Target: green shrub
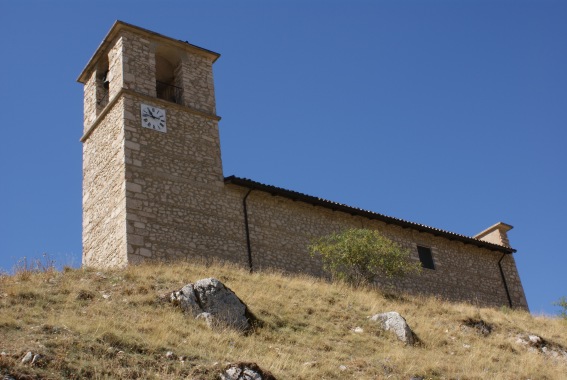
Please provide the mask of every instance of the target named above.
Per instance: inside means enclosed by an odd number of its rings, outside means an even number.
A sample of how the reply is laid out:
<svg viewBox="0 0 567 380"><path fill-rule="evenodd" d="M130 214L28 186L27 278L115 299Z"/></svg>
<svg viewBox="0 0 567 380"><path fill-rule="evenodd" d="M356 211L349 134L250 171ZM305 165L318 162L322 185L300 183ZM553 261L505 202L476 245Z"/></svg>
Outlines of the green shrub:
<svg viewBox="0 0 567 380"><path fill-rule="evenodd" d="M336 233L316 239L309 246L309 250L312 256L321 256L324 267L335 279L343 280L355 286L372 284L379 275L387 278L398 277L421 271L421 264L411 259L410 251L402 247L375 230L363 229L349 229L342 232Z"/></svg>
<svg viewBox="0 0 567 380"><path fill-rule="evenodd" d="M561 307L562 309L559 313L559 315L563 318L567 320L567 298L564 296L557 301L553 303L553 305Z"/></svg>

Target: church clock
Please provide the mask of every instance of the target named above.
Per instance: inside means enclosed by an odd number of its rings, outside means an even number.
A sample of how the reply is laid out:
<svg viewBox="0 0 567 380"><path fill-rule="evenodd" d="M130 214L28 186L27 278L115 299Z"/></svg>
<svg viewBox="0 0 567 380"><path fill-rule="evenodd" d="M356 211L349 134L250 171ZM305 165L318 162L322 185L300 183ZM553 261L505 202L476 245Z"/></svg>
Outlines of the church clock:
<svg viewBox="0 0 567 380"><path fill-rule="evenodd" d="M143 127L155 130L166 133L166 113L164 109L157 107L144 104L141 104L141 123Z"/></svg>

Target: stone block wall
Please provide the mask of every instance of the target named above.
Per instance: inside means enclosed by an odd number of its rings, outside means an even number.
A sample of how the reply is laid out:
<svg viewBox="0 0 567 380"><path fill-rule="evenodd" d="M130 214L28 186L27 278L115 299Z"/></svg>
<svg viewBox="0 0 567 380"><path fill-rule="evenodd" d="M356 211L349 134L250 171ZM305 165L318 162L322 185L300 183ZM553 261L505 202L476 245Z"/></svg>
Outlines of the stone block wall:
<svg viewBox="0 0 567 380"><path fill-rule="evenodd" d="M435 294L450 300L475 302L481 305L500 306L509 304L498 264L503 254L491 250L402 227L397 226L378 221L296 201L259 191L253 191L247 199L248 216L253 262L254 267L258 269L272 267L295 273L301 272L319 276L324 275L320 261L310 257L307 247L313 238L350 228L366 228L375 229L410 250L415 260L419 261L417 250L417 245L431 248L435 264L435 269L423 269L421 274L393 280L380 280L381 285L416 294ZM502 261L504 271L514 307L527 308L527 304L513 257L507 254ZM226 191L243 193L237 186L228 185Z"/></svg>
<svg viewBox="0 0 567 380"><path fill-rule="evenodd" d="M127 264L126 249L126 222L125 176L124 153L124 131L122 127L123 111L123 100L119 99L107 113L103 115L83 145L83 263L88 266L107 267L119 267Z"/></svg>
<svg viewBox="0 0 567 380"><path fill-rule="evenodd" d="M125 113L127 117L125 122L126 198L129 261L136 262L145 258L164 259L214 256L235 260L243 246L245 237L243 224L232 224L230 215L241 212L236 203L230 206L225 197L217 119L190 112L185 107L155 99L125 95ZM140 103L148 103L167 108L167 134L140 127Z"/></svg>
<svg viewBox="0 0 567 380"><path fill-rule="evenodd" d="M181 68L180 73L182 76L182 80L184 95L184 104L192 108L211 114L216 114L216 110L212 64L210 60L195 54L187 54L181 62Z"/></svg>

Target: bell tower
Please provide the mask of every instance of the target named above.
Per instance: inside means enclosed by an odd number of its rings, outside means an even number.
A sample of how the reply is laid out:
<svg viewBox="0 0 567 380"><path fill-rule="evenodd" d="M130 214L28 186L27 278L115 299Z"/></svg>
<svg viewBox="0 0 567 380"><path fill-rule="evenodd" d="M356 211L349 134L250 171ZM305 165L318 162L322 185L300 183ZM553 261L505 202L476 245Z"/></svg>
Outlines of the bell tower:
<svg viewBox="0 0 567 380"><path fill-rule="evenodd" d="M83 178L83 265L99 267L115 267L150 259L181 258L198 251L206 251L212 243L210 239L204 239L210 232L203 214L203 208L220 200L224 188L218 127L219 118L216 113L212 65L220 57L217 53L122 22L117 20L77 80L84 85ZM208 213L209 218L218 219L213 207Z"/></svg>

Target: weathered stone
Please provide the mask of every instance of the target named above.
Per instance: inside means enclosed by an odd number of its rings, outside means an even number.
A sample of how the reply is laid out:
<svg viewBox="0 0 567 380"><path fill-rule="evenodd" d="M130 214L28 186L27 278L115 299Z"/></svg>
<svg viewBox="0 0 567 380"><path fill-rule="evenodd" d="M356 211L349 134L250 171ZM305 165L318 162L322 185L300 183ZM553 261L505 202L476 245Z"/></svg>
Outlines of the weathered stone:
<svg viewBox="0 0 567 380"><path fill-rule="evenodd" d="M229 364L223 371L219 377L223 380L275 380L275 378L270 372L263 370L255 363L236 363L232 364Z"/></svg>
<svg viewBox="0 0 567 380"><path fill-rule="evenodd" d="M308 367L314 367L318 365L318 362L316 361L308 361L310 362L305 362L304 361L303 366Z"/></svg>
<svg viewBox="0 0 567 380"><path fill-rule="evenodd" d="M166 358L172 360L174 360L178 357L171 351L167 351L165 355Z"/></svg>
<svg viewBox="0 0 567 380"><path fill-rule="evenodd" d="M227 288L219 280L212 278L208 278L197 281L194 285L194 289L198 300L199 305L204 312L209 313L212 319L212 323L220 322L237 329L247 330L250 326L246 313L246 305L238 298L234 292Z"/></svg>
<svg viewBox="0 0 567 380"><path fill-rule="evenodd" d="M182 289L178 291L172 292L170 298L171 302L176 305L180 306L183 311L194 316L196 316L202 312L202 310L198 302L193 285L194 284L186 284Z"/></svg>
<svg viewBox="0 0 567 380"><path fill-rule="evenodd" d="M43 358L43 356L39 354L35 354L31 362L32 367L34 365L40 365L41 362Z"/></svg>
<svg viewBox="0 0 567 380"><path fill-rule="evenodd" d="M413 332L409 326L406 321L399 313L395 312L386 312L388 313L377 314L371 317L370 320L380 322L383 329L387 331L392 330L398 338L400 340L407 344L412 345L415 343L415 337Z"/></svg>
<svg viewBox="0 0 567 380"><path fill-rule="evenodd" d="M26 364L32 361L33 359L33 353L30 351L29 353L28 351L22 359L21 362L22 364Z"/></svg>
<svg viewBox="0 0 567 380"><path fill-rule="evenodd" d="M212 278L208 278L197 281L195 284L187 284L181 290L172 292L169 298L172 303L181 307L184 311L198 319L204 319L209 327L213 327L217 325L228 326L240 330L248 330L250 327L250 322L247 315L247 307L233 292L216 279Z"/></svg>
<svg viewBox="0 0 567 380"><path fill-rule="evenodd" d="M541 337L537 335L531 334L519 334L517 337L516 343L522 345L526 347L528 351L536 353L541 353L551 358L556 359L561 359L567 361L567 348L564 347L556 343L548 341Z"/></svg>

